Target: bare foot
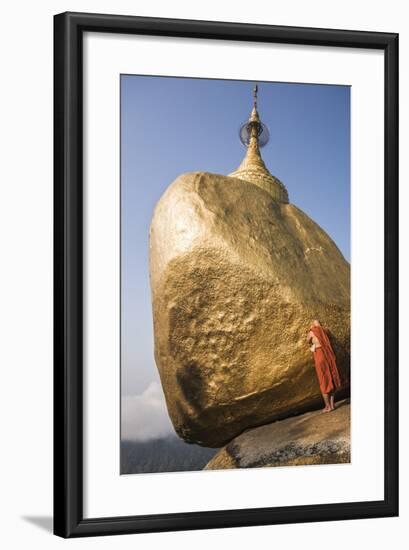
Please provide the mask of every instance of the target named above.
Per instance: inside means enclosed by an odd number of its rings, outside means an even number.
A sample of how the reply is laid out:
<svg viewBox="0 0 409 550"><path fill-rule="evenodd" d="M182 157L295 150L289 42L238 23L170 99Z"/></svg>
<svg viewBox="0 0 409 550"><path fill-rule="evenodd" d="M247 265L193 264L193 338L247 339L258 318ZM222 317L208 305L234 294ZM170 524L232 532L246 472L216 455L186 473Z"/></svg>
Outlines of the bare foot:
<svg viewBox="0 0 409 550"><path fill-rule="evenodd" d="M332 409L331 408L326 406L326 407L323 408L325 409L322 409L321 413L326 413L331 412Z"/></svg>

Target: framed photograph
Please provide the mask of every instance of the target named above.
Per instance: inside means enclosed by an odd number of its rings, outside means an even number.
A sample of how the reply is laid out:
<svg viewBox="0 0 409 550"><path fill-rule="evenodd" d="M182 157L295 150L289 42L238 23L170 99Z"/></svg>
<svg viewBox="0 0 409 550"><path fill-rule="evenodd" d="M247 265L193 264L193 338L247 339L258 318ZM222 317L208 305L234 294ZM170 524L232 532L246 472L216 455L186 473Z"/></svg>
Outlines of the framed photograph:
<svg viewBox="0 0 409 550"><path fill-rule="evenodd" d="M67 537L381 517L398 515L398 38L397 34L73 13L55 15L55 186L54 534Z"/></svg>

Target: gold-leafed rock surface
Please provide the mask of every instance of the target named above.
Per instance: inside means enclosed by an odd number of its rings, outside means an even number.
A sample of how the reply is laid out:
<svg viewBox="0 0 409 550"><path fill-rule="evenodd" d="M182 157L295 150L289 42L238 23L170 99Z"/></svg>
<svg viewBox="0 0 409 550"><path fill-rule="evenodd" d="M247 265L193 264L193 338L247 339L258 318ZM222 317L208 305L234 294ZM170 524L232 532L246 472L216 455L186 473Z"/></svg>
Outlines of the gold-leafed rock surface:
<svg viewBox="0 0 409 550"><path fill-rule="evenodd" d="M154 323L155 355L170 417L177 433L186 441L212 447L222 446L246 429L300 412L318 404L321 398L311 355L306 340L306 332L313 318L318 318L329 330L341 373L347 386L349 366L350 295L350 267L335 244L323 230L296 206L279 202L258 186L240 179L196 171L182 175L169 186L155 208L150 231L150 272Z"/></svg>

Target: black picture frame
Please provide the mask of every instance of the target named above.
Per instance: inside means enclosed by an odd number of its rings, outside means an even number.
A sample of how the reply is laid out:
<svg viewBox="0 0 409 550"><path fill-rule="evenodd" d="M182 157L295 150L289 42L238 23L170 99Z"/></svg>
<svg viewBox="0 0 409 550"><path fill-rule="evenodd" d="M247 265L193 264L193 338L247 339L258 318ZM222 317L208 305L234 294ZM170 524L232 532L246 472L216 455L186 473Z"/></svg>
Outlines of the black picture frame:
<svg viewBox="0 0 409 550"><path fill-rule="evenodd" d="M167 19L81 13L63 13L54 17L54 327L54 533L62 537L72 537L274 524L398 516L398 34L370 32ZM85 31L240 41L375 49L384 51L385 88L384 134L385 170L384 176L385 218L385 287L384 310L385 335L384 468L384 501L373 501L278 507L83 519L83 393L82 372L83 362L83 184L82 180L83 152L82 126L83 108L82 86L83 80L82 45Z"/></svg>

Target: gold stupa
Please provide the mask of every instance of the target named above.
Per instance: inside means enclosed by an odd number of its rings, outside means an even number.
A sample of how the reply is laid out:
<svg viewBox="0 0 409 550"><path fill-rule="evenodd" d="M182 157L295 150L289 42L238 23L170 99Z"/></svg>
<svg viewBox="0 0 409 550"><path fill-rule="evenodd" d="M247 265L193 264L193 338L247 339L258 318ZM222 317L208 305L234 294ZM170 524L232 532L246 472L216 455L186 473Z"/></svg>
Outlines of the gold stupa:
<svg viewBox="0 0 409 550"><path fill-rule="evenodd" d="M266 126L261 122L257 108L257 96L258 88L256 84L253 91L254 97L254 102L252 111L248 121L242 128L249 139L243 142L247 148L246 154L238 169L228 176L250 182L267 191L272 197L275 200L282 203L288 203L289 199L287 189L283 183L269 172L261 156L259 138Z"/></svg>

